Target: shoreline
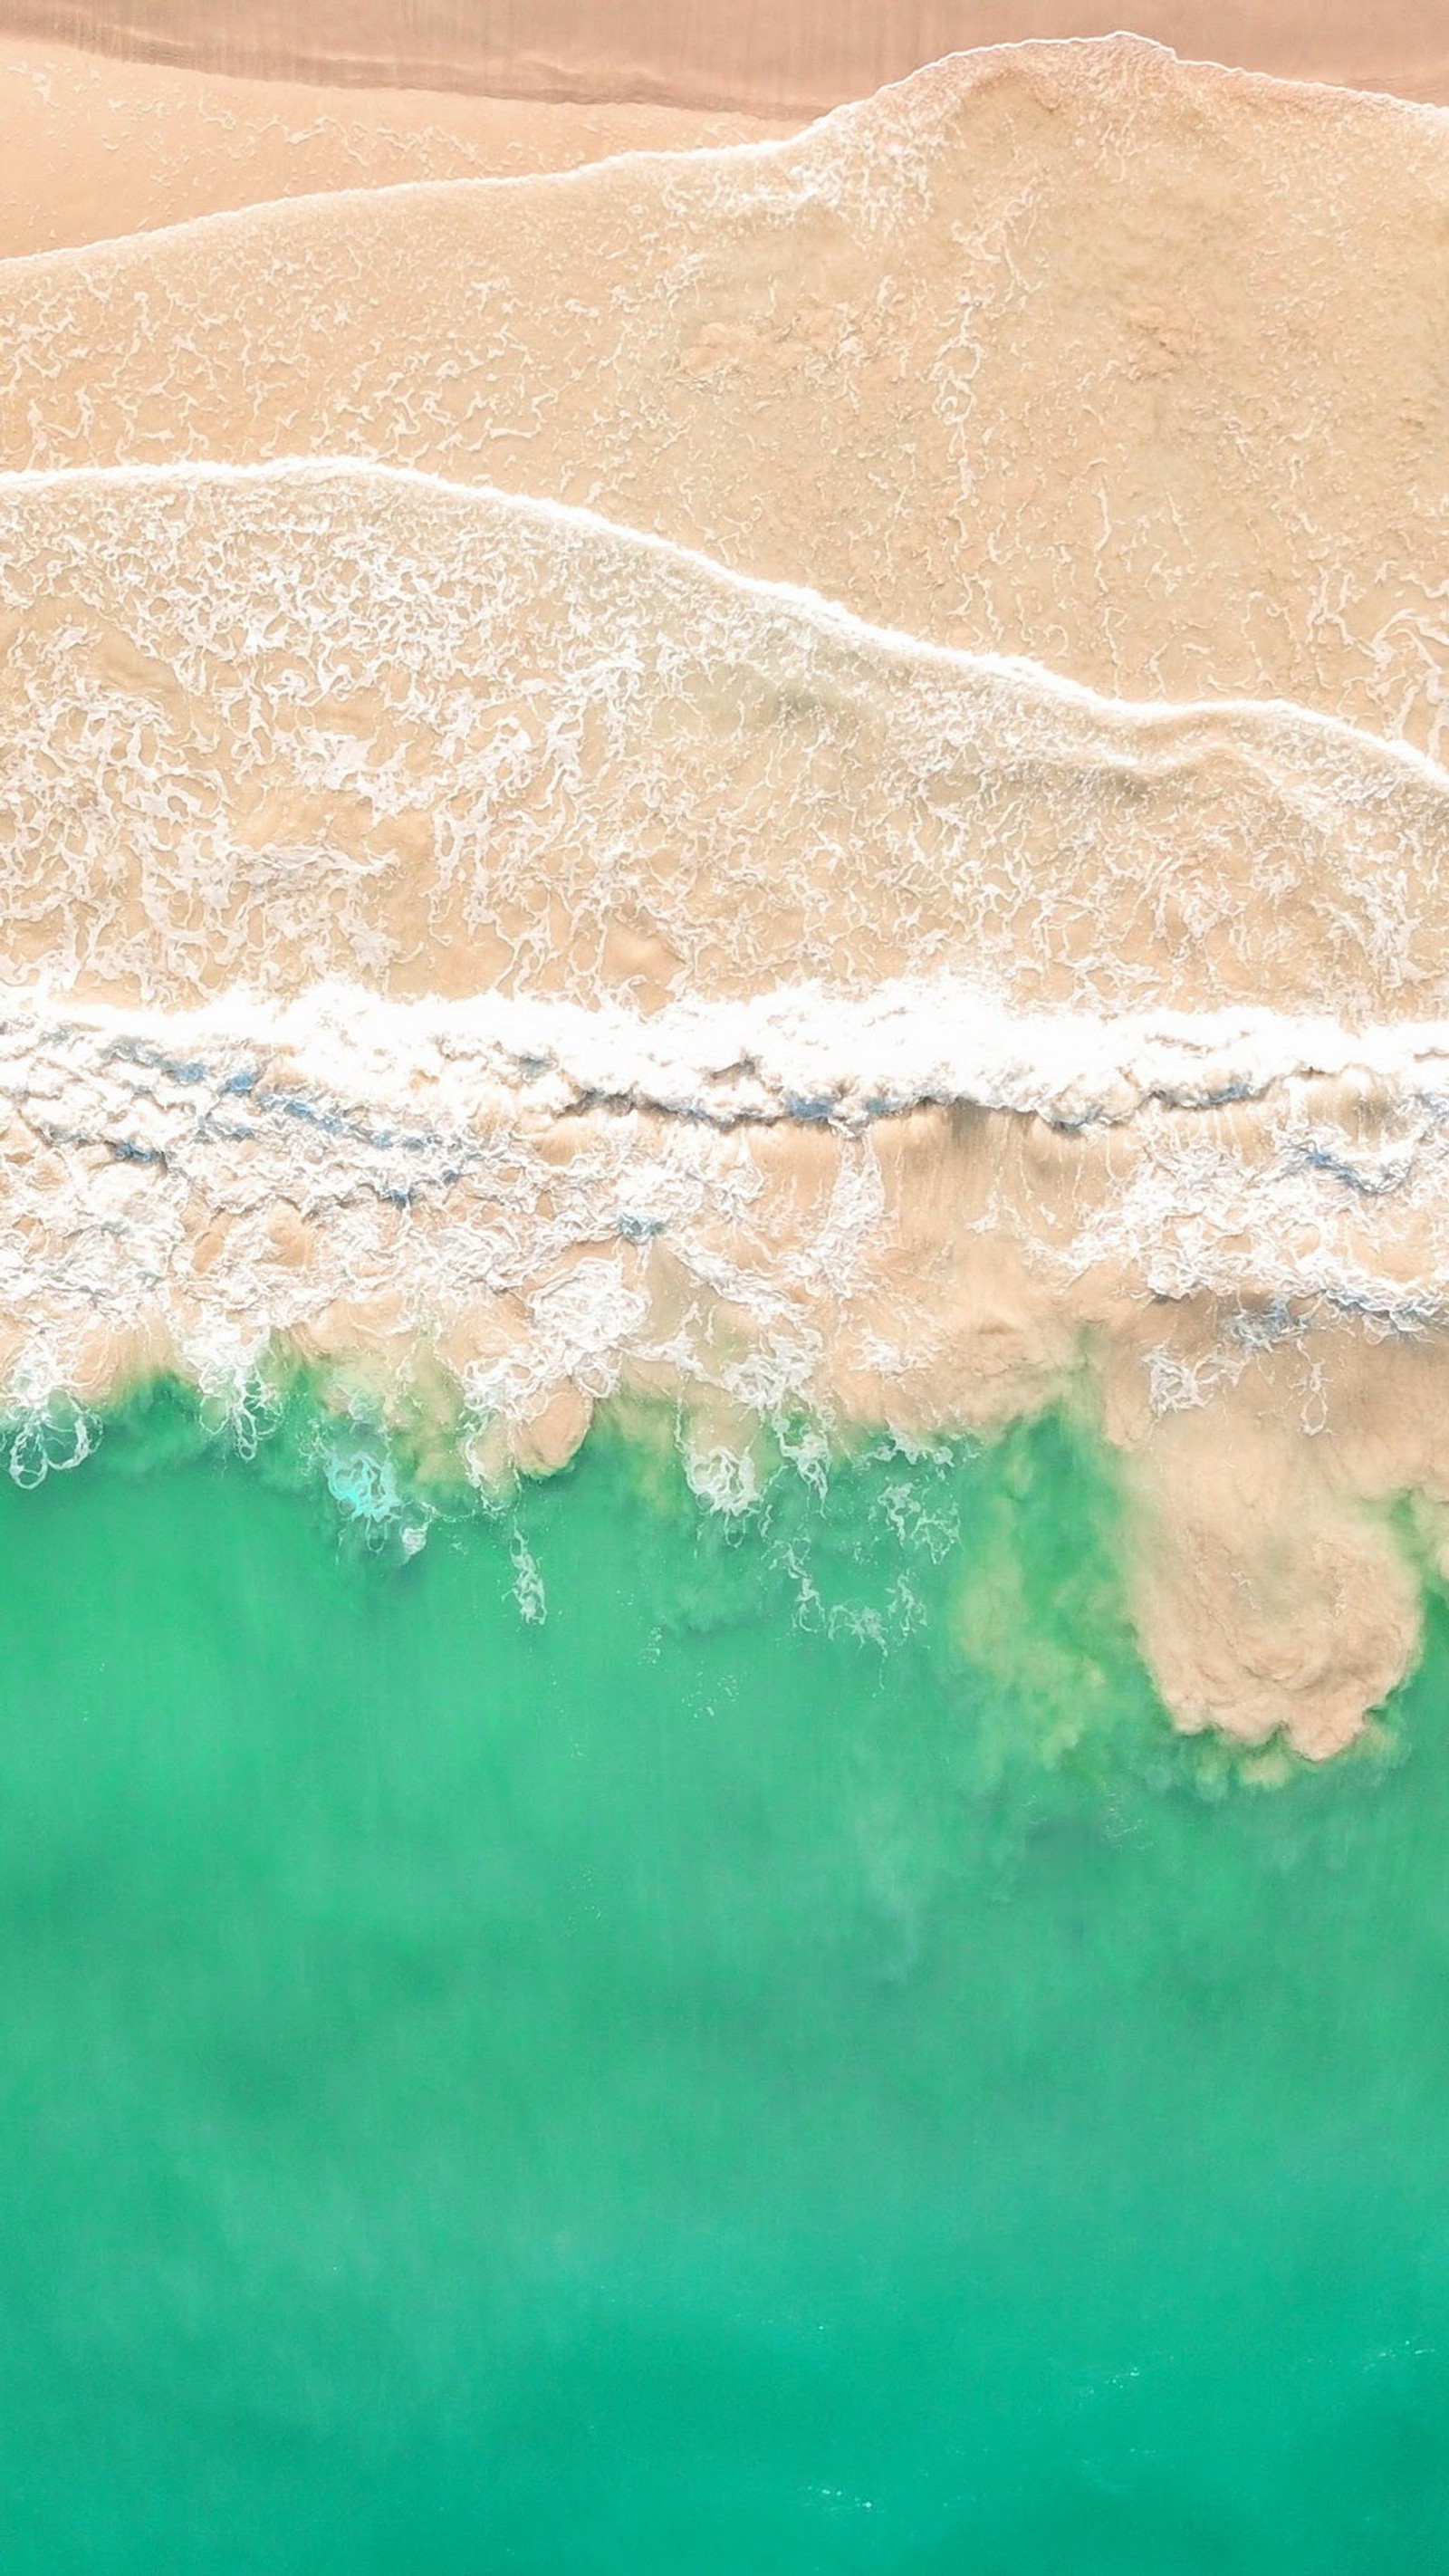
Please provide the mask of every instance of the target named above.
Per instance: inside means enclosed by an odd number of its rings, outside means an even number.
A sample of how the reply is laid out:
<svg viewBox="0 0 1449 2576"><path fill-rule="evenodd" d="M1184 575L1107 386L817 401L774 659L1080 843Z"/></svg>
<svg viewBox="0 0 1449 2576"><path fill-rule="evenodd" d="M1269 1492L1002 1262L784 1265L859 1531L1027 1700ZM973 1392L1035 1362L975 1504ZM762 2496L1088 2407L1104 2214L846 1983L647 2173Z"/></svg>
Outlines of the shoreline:
<svg viewBox="0 0 1449 2576"><path fill-rule="evenodd" d="M925 0L889 16L867 0L797 0L790 14L744 12L714 0L680 14L653 0L628 0L612 9L606 38L587 0L529 0L526 36L507 0L460 12L455 0L414 0L400 44L396 0L358 9L351 0L315 0L302 42L286 0L224 0L186 9L169 0L129 0L125 9L10 0L0 13L0 32L168 66L333 85L379 86L572 102L623 101L804 120L903 77L946 54L1014 43L1103 38L1120 30L1119 0ZM1131 29L1185 57L1302 81L1375 89L1412 99L1449 102L1449 44L1437 0L1383 0L1369 41L1352 0L1136 0Z"/></svg>
<svg viewBox="0 0 1449 2576"><path fill-rule="evenodd" d="M728 1548L761 1549L761 1565L793 1600L792 1623L889 1658L928 1618L914 1576L925 1575L948 1655L1004 1677L1031 1671L1031 1632L1021 1626L1022 1585L1038 1586L1041 1529L1014 1508L1043 1448L1069 1461L1112 1594L1110 1621L1147 1685L1163 1745L1193 1746L1220 1779L1227 1765L1247 1784L1270 1785L1394 1749L1396 1705L1417 1676L1433 1606L1443 1598L1449 1567L1401 1501L1376 1517L1410 1632L1397 1667L1384 1671L1353 1726L1328 1743L1284 1720L1247 1727L1173 1706L1173 1650L1144 1590L1154 1549L1130 1466L1108 1440L1080 1388L984 1433L947 1432L916 1443L862 1427L826 1442L806 1419L774 1425L746 1493L704 1491L679 1412L655 1394L618 1395L601 1404L568 1457L489 1484L461 1440L352 1360L276 1355L241 1404L224 1407L162 1365L133 1368L103 1403L22 1414L0 1408L0 1464L23 1495L100 1463L132 1480L208 1463L309 1503L345 1549L398 1571L449 1532L480 1524L498 1532L499 1563L523 1625L542 1625L561 1578L550 1564L547 1584L528 1537L527 1489L605 1467L673 1527L729 1528ZM832 1565L830 1529L873 1494L870 1553L849 1552L859 1598L833 1604L816 1583ZM979 1476L999 1492L986 1559L973 1554L951 1496ZM1049 1707L1040 1712L1059 1748L1070 1756L1102 1710ZM1085 1649L1081 1685L1093 1678Z"/></svg>
<svg viewBox="0 0 1449 2576"><path fill-rule="evenodd" d="M1351 1742L1418 1653L1420 1592L1393 1515L1449 1567L1449 773L1430 756L1449 719L1431 590L1442 496L1429 314L1449 124L1392 102L1191 69L1126 38L949 61L786 142L628 156L554 175L334 191L2 264L12 359L1 403L8 913L0 995L0 1395L31 1423L164 1371L235 1412L270 1368L337 1368L396 1420L419 1419L487 1496L566 1465L610 1405L663 1406L701 1504L747 1514L782 1425L808 1480L853 1438L979 1437L1076 1403L1121 1465L1136 1629L1175 1723L1324 1757ZM1385 300L1361 255L1368 191L1408 282ZM1103 427L1098 474L1073 475L1087 397Z"/></svg>
<svg viewBox="0 0 1449 2576"><path fill-rule="evenodd" d="M60 1022L53 1005L37 1013L28 1054L7 1030L0 1196L10 1221L0 1265L0 1382L11 1410L39 1422L54 1403L100 1407L140 1375L179 1375L225 1416L278 1366L331 1367L397 1424L415 1423L487 1496L568 1464L601 1411L622 1400L667 1410L697 1498L730 1516L751 1510L782 1425L806 1474L825 1471L833 1440L986 1437L1066 1403L1083 1406L1122 1470L1133 1516L1134 1609L1144 1649L1175 1721L1260 1743L1280 1729L1315 1758L1341 1749L1413 1663L1421 1621L1417 1588L1385 1516L1407 1502L1424 1551L1449 1569L1449 1333L1438 1288L1449 1183L1449 1111L1426 1095L1409 1111L1355 1078L1186 1109L1152 1103L1112 1122L1051 1125L1033 1111L921 1106L854 1131L818 1118L716 1123L686 1114L549 1104L546 1083L519 1095L432 1035L399 1085L395 1009L344 1059L321 1006L293 1011L285 1049L181 1046ZM319 1031L327 1082L306 1052L308 1022Z"/></svg>
<svg viewBox="0 0 1449 2576"><path fill-rule="evenodd" d="M1127 40L959 57L780 142L612 157L557 174L405 184L291 199L0 265L0 464L10 470L342 456L584 506L766 581L812 587L871 622L970 650L1025 656L1121 699L1290 698L1435 746L1449 726L1436 589L1445 525L1436 289L1449 161L1449 118L1392 101L1185 67L1162 49ZM1092 473L1076 470L1084 401L1100 422ZM1395 294L1362 256L1366 205Z"/></svg>
<svg viewBox="0 0 1449 2576"><path fill-rule="evenodd" d="M7 35L0 24L0 121L8 146L0 174L0 259L88 248L108 240L320 192L551 172L627 152L694 150L783 137L794 123L624 103L564 104L432 91L322 87L174 67Z"/></svg>

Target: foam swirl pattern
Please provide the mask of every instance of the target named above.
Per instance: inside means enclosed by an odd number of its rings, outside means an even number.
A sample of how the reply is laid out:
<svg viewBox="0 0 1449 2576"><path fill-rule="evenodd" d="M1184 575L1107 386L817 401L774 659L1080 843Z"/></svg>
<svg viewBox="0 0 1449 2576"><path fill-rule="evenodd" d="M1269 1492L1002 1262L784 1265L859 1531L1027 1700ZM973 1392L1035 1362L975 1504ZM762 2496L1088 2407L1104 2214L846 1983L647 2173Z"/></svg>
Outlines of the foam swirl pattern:
<svg viewBox="0 0 1449 2576"><path fill-rule="evenodd" d="M737 997L784 980L858 992L885 976L945 971L1014 1006L1331 1009L1352 1021L1449 1011L1449 775L1406 747L1284 705L1113 705L1037 667L919 645L800 592L753 582L582 513L375 468L317 463L19 476L0 483L0 702L5 718L0 805L8 900L0 965L101 997L181 1002L234 984L280 994L338 975L394 994L504 990Z"/></svg>
<svg viewBox="0 0 1449 2576"><path fill-rule="evenodd" d="M955 56L782 142L695 153L628 155L564 174L332 192L10 263L0 273L0 464L16 468L346 453L589 506L765 577L804 582L876 621L968 648L1026 655L1104 692L1140 699L1280 696L1442 748L1449 541L1443 336L1449 131L1441 111L1180 64L1160 47L1121 37L1098 44L1020 45Z"/></svg>
<svg viewBox="0 0 1449 2576"><path fill-rule="evenodd" d="M0 265L0 1381L24 1475L80 1458L106 1401L138 1375L175 1369L233 1413L301 1358L349 1404L409 1415L487 1496L571 1456L600 1404L672 1406L695 1490L722 1511L750 1509L771 1455L822 1478L836 1445L883 1429L908 1446L1075 1405L1120 1454L1139 1633L1175 1720L1326 1755L1351 1740L1418 1650L1418 1558L1449 1562L1449 774L1444 767L1446 125L1437 112L1186 69L1156 48L1121 41L957 58L786 143L625 157L567 174L338 191Z"/></svg>

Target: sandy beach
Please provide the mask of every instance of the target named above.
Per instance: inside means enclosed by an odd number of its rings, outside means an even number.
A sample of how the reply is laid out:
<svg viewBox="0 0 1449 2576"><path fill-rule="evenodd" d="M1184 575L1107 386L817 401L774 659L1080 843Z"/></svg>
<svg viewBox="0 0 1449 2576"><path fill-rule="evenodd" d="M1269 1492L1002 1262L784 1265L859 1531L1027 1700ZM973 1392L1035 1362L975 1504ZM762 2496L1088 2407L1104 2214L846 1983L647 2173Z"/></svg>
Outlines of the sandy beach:
<svg viewBox="0 0 1449 2576"><path fill-rule="evenodd" d="M225 1411L283 1356L366 1366L385 1403L427 1412L485 1494L570 1458L601 1404L667 1403L705 1504L749 1510L765 1445L800 1414L820 1443L987 1432L1065 1405L1118 1455L1139 1639L1176 1723L1325 1756L1349 1743L1419 1651L1419 1564L1449 1563L1449 979L1449 483L1449 118L1433 107L1437 10L1334 11L1150 9L1137 36L1043 9L613 13L606 46L577 11L449 12L285 14L141 10L120 22L11 10L0 72L14 146L0 192L0 831L8 882L0 961L0 1378L11 1405L102 1404L146 1370L172 1369Z"/></svg>
<svg viewBox="0 0 1449 2576"><path fill-rule="evenodd" d="M1208 0L1059 0L795 0L787 9L758 0L613 0L605 11L582 0L476 0L317 0L301 17L289 0L130 0L123 9L43 0L6 0L0 29L179 65L286 78L573 100L631 100L800 120L857 97L951 52L1030 39L1106 36L1126 26L1183 54L1287 77L1379 88L1421 100L1449 98L1449 32L1439 0Z"/></svg>
<svg viewBox="0 0 1449 2576"><path fill-rule="evenodd" d="M625 102L584 104L397 89L344 89L186 69L13 38L0 40L0 125L7 146L0 170L0 257L78 246L266 201L340 189L560 170L616 152L716 146L794 130L766 119Z"/></svg>
<svg viewBox="0 0 1449 2576"><path fill-rule="evenodd" d="M559 175L313 196L0 267L0 463L10 469L342 453L589 507L766 579L803 582L870 621L967 649L1024 654L1081 683L1123 697L1280 696L1435 747L1446 725L1442 587L1449 569L1443 309L1449 124L1434 110L1183 65L1159 47L1123 40L960 56L776 145L605 160Z"/></svg>

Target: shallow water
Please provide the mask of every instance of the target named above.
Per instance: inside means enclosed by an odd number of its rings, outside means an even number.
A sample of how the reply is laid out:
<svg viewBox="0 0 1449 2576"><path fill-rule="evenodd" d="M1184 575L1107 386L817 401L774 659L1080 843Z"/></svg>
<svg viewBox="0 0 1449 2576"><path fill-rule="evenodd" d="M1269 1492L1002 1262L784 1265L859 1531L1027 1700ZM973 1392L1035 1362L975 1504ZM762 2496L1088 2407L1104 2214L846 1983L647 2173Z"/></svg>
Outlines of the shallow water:
<svg viewBox="0 0 1449 2576"><path fill-rule="evenodd" d="M765 2571L1384 2571L1436 2564L1449 2538L1449 2010L1449 1628L1432 1604L1427 1659L1370 1747L1322 1770L1250 1761L1171 1734L1130 1643L1106 1470L1061 1423L913 1463L886 1453L836 1471L825 1498L789 1473L743 1525L698 1510L660 1444L606 1430L505 1517L440 1518L414 1556L298 1477L298 1422L251 1467L203 1448L185 1411L158 1397L76 1473L0 1490L0 2498L7 2570L629 2574Z"/></svg>

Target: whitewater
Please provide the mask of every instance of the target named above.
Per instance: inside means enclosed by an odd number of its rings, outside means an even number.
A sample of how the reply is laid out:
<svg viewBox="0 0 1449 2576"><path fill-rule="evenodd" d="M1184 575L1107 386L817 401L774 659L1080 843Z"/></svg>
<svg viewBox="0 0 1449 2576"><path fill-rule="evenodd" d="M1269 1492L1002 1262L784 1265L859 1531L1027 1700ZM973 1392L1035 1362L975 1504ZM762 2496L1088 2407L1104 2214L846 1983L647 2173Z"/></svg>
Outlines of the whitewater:
<svg viewBox="0 0 1449 2576"><path fill-rule="evenodd" d="M880 1432L911 1447L1072 1408L1120 1461L1138 1637L1178 1724L1336 1751L1412 1666L1423 1580L1444 1550L1449 863L1442 390L1433 313L1449 168L1442 112L1224 73L1124 38L957 55L787 138L628 152L526 177L448 176L252 203L0 263L0 779L1 1388L27 1459L66 1456L64 1423L162 1372L241 1412L270 1372L332 1370L339 1404L418 1413L484 1495L574 1455L601 1405L672 1409L696 1490L731 1513L750 1508L783 1444L811 1467ZM1372 188L1383 258L1362 258L1363 189Z"/></svg>
<svg viewBox="0 0 1449 2576"><path fill-rule="evenodd" d="M1401 2575L1444 2559L1449 1729L1449 113L1407 99L1249 76L1127 36L953 54L863 97L924 35L1101 21L1095 0L786 0L770 14L669 0L317 0L300 42L279 0L132 0L127 12L0 0L0 2053L0 2525L7 2576L698 2571ZM1202 42L1448 93L1425 0L1350 1L1187 0Z"/></svg>
<svg viewBox="0 0 1449 2576"><path fill-rule="evenodd" d="M0 482L4 852L0 1352L23 1461L68 1459L35 1431L168 1372L239 1414L290 1365L336 1369L340 1402L418 1411L485 1494L573 1455L601 1403L673 1406L692 1481L706 1502L747 1509L782 1442L811 1464L879 1430L913 1447L1075 1404L1128 1462L1140 1635L1178 1720L1334 1751L1408 1668L1417 1638L1415 1579L1383 1509L1413 1493L1424 1545L1438 1546L1449 1028L1442 970L1449 778L1424 752L1284 701L1122 704L1034 664L922 642L581 510L352 460L23 471Z"/></svg>

